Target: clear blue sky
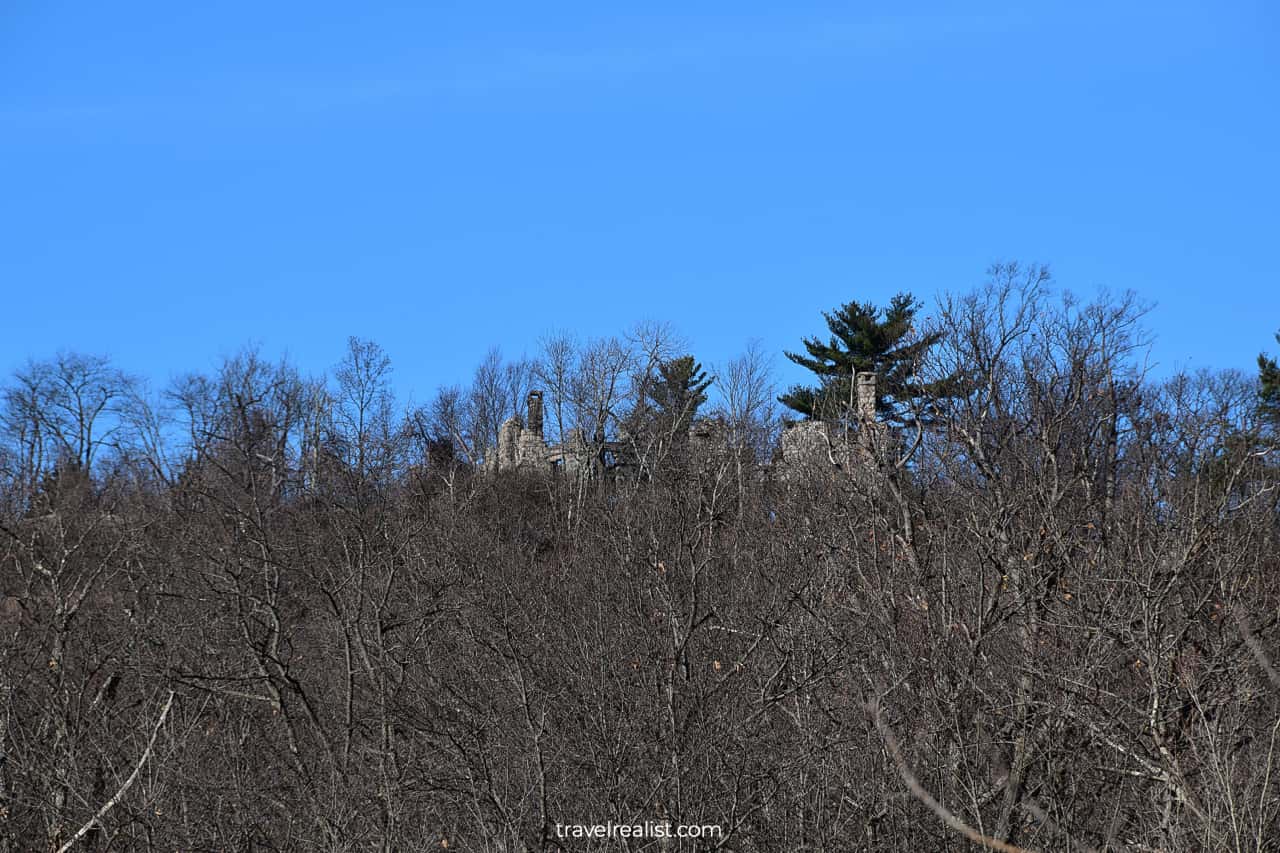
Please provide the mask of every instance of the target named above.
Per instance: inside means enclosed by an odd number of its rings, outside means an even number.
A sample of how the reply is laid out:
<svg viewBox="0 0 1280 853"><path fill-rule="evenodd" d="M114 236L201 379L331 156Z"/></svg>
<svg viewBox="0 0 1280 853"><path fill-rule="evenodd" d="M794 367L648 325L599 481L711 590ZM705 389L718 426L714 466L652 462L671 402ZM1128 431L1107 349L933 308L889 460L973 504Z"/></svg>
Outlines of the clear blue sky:
<svg viewBox="0 0 1280 853"><path fill-rule="evenodd" d="M0 5L0 372L63 348L111 354L121 366L161 382L254 341L316 372L335 363L350 333L380 341L394 360L399 392L423 400L437 384L464 379L489 345L518 356L553 326L600 335L647 317L671 320L706 363L732 356L752 336L776 352L821 329L820 311L847 301L972 288L992 260L1049 262L1060 284L1080 293L1131 288L1153 301L1159 370L1208 366L1249 368L1280 326L1280 214L1280 13L1269 3L726 3L73 3L9 0Z"/></svg>

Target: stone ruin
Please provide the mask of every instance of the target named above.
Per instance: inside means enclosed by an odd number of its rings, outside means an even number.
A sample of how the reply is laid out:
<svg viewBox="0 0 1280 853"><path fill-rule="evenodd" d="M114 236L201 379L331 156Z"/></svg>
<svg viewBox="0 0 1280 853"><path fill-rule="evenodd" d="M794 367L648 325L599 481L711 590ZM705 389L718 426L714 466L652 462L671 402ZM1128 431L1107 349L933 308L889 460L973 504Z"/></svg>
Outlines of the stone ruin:
<svg viewBox="0 0 1280 853"><path fill-rule="evenodd" d="M784 479L797 479L839 471L850 471L870 464L881 446L885 428L876 418L877 378L875 373L863 372L856 375L855 424L841 425L825 421L805 421L789 424L782 433L779 457L775 463ZM527 396L527 423L516 415L504 421L499 430L497 448L491 448L485 460L485 469L491 472L523 471L528 473L549 474L557 470L575 476L626 465L617 461L626 457L625 442L588 441L580 430L573 430L562 444L548 445L544 436L543 392L534 389ZM698 450L697 456L710 458L726 440L722 423L703 418L690 427L690 446ZM612 466L605 462L610 458L616 461Z"/></svg>
<svg viewBox="0 0 1280 853"><path fill-rule="evenodd" d="M786 479L796 479L838 471L852 471L869 467L881 449L885 428L877 419L877 375L871 372L859 372L855 378L855 421L851 425L819 420L802 421L787 425L782 435L779 460L780 472Z"/></svg>
<svg viewBox="0 0 1280 853"><path fill-rule="evenodd" d="M532 473L549 473L558 468L573 473L591 465L596 455L580 431L575 430L562 445L547 445L544 435L543 391L533 390L528 393L526 404L528 419L527 424L516 415L508 419L499 427L498 445L486 455L486 468L491 471L522 471Z"/></svg>

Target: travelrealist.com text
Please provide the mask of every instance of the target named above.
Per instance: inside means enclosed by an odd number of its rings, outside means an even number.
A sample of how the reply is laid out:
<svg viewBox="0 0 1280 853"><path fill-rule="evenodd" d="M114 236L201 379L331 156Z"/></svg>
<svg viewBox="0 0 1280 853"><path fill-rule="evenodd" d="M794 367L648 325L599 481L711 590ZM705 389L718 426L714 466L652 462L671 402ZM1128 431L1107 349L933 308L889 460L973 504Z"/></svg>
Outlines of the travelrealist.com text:
<svg viewBox="0 0 1280 853"><path fill-rule="evenodd" d="M688 838L719 837L723 834L720 825L677 825L673 827L669 821L645 821L641 823L615 823L611 821L603 824L555 824L556 838L611 839Z"/></svg>

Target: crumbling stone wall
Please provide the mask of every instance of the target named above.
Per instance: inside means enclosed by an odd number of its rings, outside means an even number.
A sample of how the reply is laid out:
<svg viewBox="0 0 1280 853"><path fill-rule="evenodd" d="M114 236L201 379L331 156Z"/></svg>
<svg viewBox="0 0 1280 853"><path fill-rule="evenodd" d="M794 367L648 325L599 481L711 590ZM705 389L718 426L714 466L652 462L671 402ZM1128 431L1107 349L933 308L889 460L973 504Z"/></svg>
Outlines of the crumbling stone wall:
<svg viewBox="0 0 1280 853"><path fill-rule="evenodd" d="M852 434L846 429L839 429L826 421L803 421L788 426L783 433L781 443L781 473L784 478L800 480L818 474L842 470L850 471L870 467L881 446L884 427L877 419L877 378L875 373L861 372L855 378L855 422Z"/></svg>
<svg viewBox="0 0 1280 853"><path fill-rule="evenodd" d="M513 470L519 464L521 440L524 432L524 426L519 417L514 416L503 422L499 430L496 457L496 466L499 471Z"/></svg>

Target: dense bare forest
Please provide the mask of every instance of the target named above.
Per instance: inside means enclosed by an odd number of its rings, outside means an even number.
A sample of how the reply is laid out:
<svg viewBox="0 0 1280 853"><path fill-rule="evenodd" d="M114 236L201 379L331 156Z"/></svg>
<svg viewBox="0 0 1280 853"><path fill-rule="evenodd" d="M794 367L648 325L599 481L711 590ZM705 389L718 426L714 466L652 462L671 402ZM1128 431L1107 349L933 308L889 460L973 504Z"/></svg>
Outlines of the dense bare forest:
<svg viewBox="0 0 1280 853"><path fill-rule="evenodd" d="M1148 377L1142 305L1128 295L1076 303L1053 292L1042 270L996 267L986 288L944 299L910 325L869 421L855 415L850 377L819 377L829 454L806 467L783 458L784 427L764 352L703 369L662 325L590 342L553 334L528 361L486 357L469 386L442 389L419 407L392 399L390 363L376 344L355 339L330 377L310 377L251 351L153 390L100 357L68 354L30 363L5 381L0 465L0 850L964 850L1280 850L1280 657L1280 495L1273 410L1259 404L1258 377L1229 372ZM585 447L587 464L498 471L491 463L505 420L523 417L530 390L541 390L548 447ZM704 838L566 839L562 826L605 823L719 826Z"/></svg>

